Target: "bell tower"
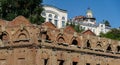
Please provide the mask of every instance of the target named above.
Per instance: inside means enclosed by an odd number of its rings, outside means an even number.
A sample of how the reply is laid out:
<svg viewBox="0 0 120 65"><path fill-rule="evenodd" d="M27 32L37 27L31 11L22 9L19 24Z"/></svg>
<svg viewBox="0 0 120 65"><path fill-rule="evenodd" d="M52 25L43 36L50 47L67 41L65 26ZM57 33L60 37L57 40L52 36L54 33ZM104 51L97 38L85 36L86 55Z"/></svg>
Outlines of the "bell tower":
<svg viewBox="0 0 120 65"><path fill-rule="evenodd" d="M89 8L88 8L86 13L86 17L89 18L93 18L92 10Z"/></svg>

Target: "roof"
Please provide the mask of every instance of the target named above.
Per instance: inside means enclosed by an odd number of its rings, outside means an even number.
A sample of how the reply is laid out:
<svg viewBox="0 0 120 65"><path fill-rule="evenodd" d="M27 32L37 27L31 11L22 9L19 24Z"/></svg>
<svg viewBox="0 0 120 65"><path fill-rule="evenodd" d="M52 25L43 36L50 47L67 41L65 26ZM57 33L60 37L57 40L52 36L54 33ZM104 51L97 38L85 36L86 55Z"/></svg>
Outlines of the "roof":
<svg viewBox="0 0 120 65"><path fill-rule="evenodd" d="M47 28L55 29L57 27L51 22L45 22L41 25L47 26Z"/></svg>
<svg viewBox="0 0 120 65"><path fill-rule="evenodd" d="M16 26L22 24L27 25L25 26L33 25L29 22L28 18L27 20L24 16L19 16L17 17L10 22L9 21L9 26Z"/></svg>
<svg viewBox="0 0 120 65"><path fill-rule="evenodd" d="M32 25L29 21L28 19L27 19L23 16L19 16L17 17L11 21L1 20L0 21L0 25L1 25L5 26L3 25L12 26L20 26L18 25L22 24L27 26Z"/></svg>
<svg viewBox="0 0 120 65"><path fill-rule="evenodd" d="M82 34L84 34L96 36L95 33L88 29L88 30L82 32Z"/></svg>
<svg viewBox="0 0 120 65"><path fill-rule="evenodd" d="M68 26L64 28L64 31L72 33L76 32L74 28L72 26Z"/></svg>
<svg viewBox="0 0 120 65"><path fill-rule="evenodd" d="M77 16L73 19L76 20L85 18L85 16Z"/></svg>
<svg viewBox="0 0 120 65"><path fill-rule="evenodd" d="M67 12L67 10L64 10L52 5L45 5L44 3L43 7L51 7L63 12Z"/></svg>

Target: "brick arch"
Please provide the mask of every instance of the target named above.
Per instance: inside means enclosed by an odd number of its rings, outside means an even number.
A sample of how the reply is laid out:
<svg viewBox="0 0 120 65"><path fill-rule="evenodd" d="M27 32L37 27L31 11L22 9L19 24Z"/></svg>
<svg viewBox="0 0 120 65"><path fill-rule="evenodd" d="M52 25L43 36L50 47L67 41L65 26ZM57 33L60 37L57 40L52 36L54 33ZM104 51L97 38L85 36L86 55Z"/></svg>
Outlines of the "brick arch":
<svg viewBox="0 0 120 65"><path fill-rule="evenodd" d="M28 39L30 38L30 35L27 29L21 30L20 29L16 31L14 35L13 33L13 39L15 40L20 38L21 36Z"/></svg>
<svg viewBox="0 0 120 65"><path fill-rule="evenodd" d="M9 34L5 31L3 32L1 32L1 37L0 35L1 39L2 40L9 40L10 39Z"/></svg>
<svg viewBox="0 0 120 65"><path fill-rule="evenodd" d="M72 37L72 39L70 41L71 46L72 44L75 45L81 46L81 40L77 37Z"/></svg>
<svg viewBox="0 0 120 65"><path fill-rule="evenodd" d="M26 34L24 33L20 33L17 38L20 39L24 39L28 38Z"/></svg>
<svg viewBox="0 0 120 65"><path fill-rule="evenodd" d="M66 39L65 35L61 34L58 34L57 38L56 39L57 42L62 43L66 43L66 41L65 37Z"/></svg>
<svg viewBox="0 0 120 65"><path fill-rule="evenodd" d="M57 40L57 42L61 43L65 43L65 39L63 37L59 37Z"/></svg>
<svg viewBox="0 0 120 65"><path fill-rule="evenodd" d="M10 38L9 34L5 31L3 32L1 32L0 35L0 46L4 46L10 44L10 40L9 42Z"/></svg>
<svg viewBox="0 0 120 65"><path fill-rule="evenodd" d="M103 47L103 43L101 41L97 41L96 46L97 49L101 49Z"/></svg>

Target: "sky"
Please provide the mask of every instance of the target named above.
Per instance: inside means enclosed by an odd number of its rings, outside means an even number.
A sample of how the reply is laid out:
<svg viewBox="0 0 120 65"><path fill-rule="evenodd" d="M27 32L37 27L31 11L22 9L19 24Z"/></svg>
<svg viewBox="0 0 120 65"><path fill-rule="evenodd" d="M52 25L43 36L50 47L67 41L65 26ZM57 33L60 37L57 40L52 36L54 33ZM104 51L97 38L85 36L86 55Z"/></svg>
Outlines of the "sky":
<svg viewBox="0 0 120 65"><path fill-rule="evenodd" d="M81 15L85 16L86 14L87 8L90 8L92 10L93 14L93 15L96 19L96 22L99 23L103 21L103 20L107 20L111 23L110 24L113 28L117 28L120 27L120 0L43 0L43 4L45 4L52 5L61 9L67 10L68 14L68 17L69 19L74 17L77 16Z"/></svg>

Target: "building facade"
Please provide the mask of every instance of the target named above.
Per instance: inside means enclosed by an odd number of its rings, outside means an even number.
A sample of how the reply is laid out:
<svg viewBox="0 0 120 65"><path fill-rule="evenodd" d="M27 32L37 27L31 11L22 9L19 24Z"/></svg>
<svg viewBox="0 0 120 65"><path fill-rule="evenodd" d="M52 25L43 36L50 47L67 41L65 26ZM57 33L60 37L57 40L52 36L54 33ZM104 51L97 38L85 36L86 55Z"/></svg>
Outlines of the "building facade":
<svg viewBox="0 0 120 65"><path fill-rule="evenodd" d="M86 14L86 16L77 16L72 19L71 22L76 24L77 26L77 24L80 25L80 29L89 30L90 30L96 34L96 35L100 35L101 31L103 33L108 33L106 32L110 31L111 28L107 26L104 25L106 24L102 23L96 24L96 18L93 17L93 14L91 9L89 8L88 7Z"/></svg>
<svg viewBox="0 0 120 65"><path fill-rule="evenodd" d="M43 6L44 10L41 15L44 17L46 22L52 22L57 28L61 28L65 27L67 20L67 11L62 9L60 9L56 7L48 5L45 5Z"/></svg>
<svg viewBox="0 0 120 65"><path fill-rule="evenodd" d="M13 21L8 22L4 20L0 20L0 65L120 65L120 41L113 40L89 35L86 34L84 35L76 33L73 29L69 27L62 29L57 29L55 26L48 22L43 24L39 26L32 25L28 20L21 16L18 16L20 17L16 17Z"/></svg>

